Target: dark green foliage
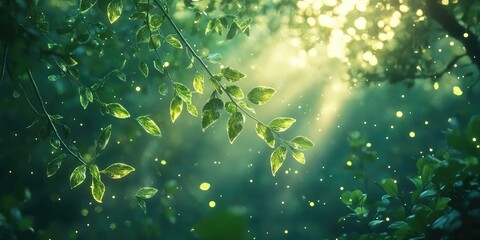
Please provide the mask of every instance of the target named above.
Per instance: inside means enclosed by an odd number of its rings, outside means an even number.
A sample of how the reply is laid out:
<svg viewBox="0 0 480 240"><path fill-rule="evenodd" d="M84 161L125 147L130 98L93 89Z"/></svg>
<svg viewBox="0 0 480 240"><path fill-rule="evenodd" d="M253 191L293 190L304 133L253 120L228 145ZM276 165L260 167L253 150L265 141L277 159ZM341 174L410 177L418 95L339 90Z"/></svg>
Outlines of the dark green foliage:
<svg viewBox="0 0 480 240"><path fill-rule="evenodd" d="M480 192L479 182L480 166L478 159L480 152L478 146L475 150L458 146L458 142L463 142L477 147L476 138L469 138L480 134L479 129L470 125L463 129L454 126L447 137L451 148L447 151L439 151L435 154L423 157L416 161L417 174L408 179L410 184L397 185L397 180L391 178L383 179L378 183L385 195L379 200L371 200L367 202L367 194L359 190L347 191L341 195L341 201L350 209L351 213L339 219L345 221L351 219L367 225L371 232L367 233L354 233L343 236L349 239L412 239L420 238L435 239L444 238L453 239L464 238L475 239L480 236L476 228L480 222L479 206ZM353 133L349 138L352 152L352 156L356 157L352 166L364 164L372 161L371 154L362 150L366 141L357 133ZM469 123L475 123L479 115L471 116ZM365 175L358 174L365 170L358 169L353 172L366 179Z"/></svg>

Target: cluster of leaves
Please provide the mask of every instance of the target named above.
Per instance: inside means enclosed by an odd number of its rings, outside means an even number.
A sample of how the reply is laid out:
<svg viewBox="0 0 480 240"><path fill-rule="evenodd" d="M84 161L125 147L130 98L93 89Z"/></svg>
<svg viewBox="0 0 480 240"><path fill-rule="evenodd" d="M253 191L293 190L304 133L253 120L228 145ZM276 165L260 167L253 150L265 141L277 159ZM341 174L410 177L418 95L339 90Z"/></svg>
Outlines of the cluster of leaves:
<svg viewBox="0 0 480 240"><path fill-rule="evenodd" d="M480 168L479 160L480 154L480 146L477 141L480 134L480 115L474 115L465 129L452 128L448 137L449 144L452 149L448 151L440 151L436 154L423 157L417 160L416 165L418 170L416 175L407 179L412 183L399 185L397 180L390 178L384 179L377 184L382 189L384 194L380 200L367 200L367 193L357 190L344 192L339 198L351 212L345 216L341 217L339 221L353 220L367 226L368 233L352 233L344 235L341 239L417 239L421 238L438 239L442 237L457 238L467 238L474 239L480 236L477 229L480 222L480 214L478 214L480 199L480 184L479 180Z"/></svg>
<svg viewBox="0 0 480 240"><path fill-rule="evenodd" d="M9 42L23 41L25 46L32 42L39 42L38 50L29 48L27 56L38 56L48 68L56 70L47 77L50 82L54 82L67 80L76 86L80 106L85 109L92 105L98 105L102 115L108 115L118 119L129 119L132 115L122 103L104 100L110 96L105 94L108 84L115 80L126 83L132 59L125 57L121 66L113 69L103 76L90 81L84 80L84 75L91 78L85 71L79 70L85 49L92 53L97 52L100 59L105 55L109 47L114 48L122 45L116 38L118 28L114 25L123 20L128 13L128 21L141 23L135 32L128 32L135 41L133 57L137 59L139 73L146 78L152 75L150 69L154 68L161 77L168 81L160 84L158 90L160 95L166 96L170 88L173 94L169 108L171 121L175 122L181 114L185 105L188 112L193 116L200 115L202 131L206 130L220 118L222 111L229 115L226 129L229 142L233 143L243 129L247 116L257 122L255 133L272 148L276 148L270 156L272 175L276 173L286 158L289 148L294 159L301 163L306 163L303 151L313 147L313 142L303 136L297 136L288 141L279 134L290 128L296 120L289 117L276 117L267 124L260 121L250 104L261 105L266 104L276 92L274 88L263 86L254 87L246 95L236 83L247 76L243 73L230 67L222 67L216 75L212 73L206 62L216 64L221 61L221 55L217 53L202 57L191 47L169 14L168 3L162 0L134 0L128 3L120 0L99 1L95 0L81 0L76 11L58 26L49 23L48 16L41 11L37 1L30 1L27 9L17 6L14 10L23 14L27 21L23 24L14 25L14 29L26 29L35 33L35 37L25 34L14 35L15 40L5 42L5 66L13 68L7 70L12 80L17 80L23 90L20 81L26 77L24 70L14 64L23 62L25 55L16 54L8 54ZM49 141L52 146L59 154L47 163L47 176L51 177L58 171L69 154L81 164L73 169L70 178L70 188L76 188L86 180L88 173L91 177L91 192L95 201L101 203L105 192L105 186L102 180L102 175L115 179L123 178L136 169L125 163L114 163L100 171L98 158L107 146L112 133L112 124L102 129L90 152L83 154L79 151L72 140L69 127L61 121L62 116L49 114L45 108L41 94L28 64L20 66L27 68L28 75L43 110L39 112L27 98L33 110L38 114L38 120L33 123L39 123L41 139ZM193 2L191 6L195 14L195 23L199 22L203 15L208 17L205 34L215 31L220 35L228 29L227 39L231 39L240 32L249 35L251 19L241 20L236 15L212 16ZM160 49L165 42L170 47L167 51L177 51L184 50L191 64L186 69L195 69L192 83L193 91L184 83L173 80ZM149 134L158 137L162 135L160 127L149 115L135 116L136 123ZM141 187L135 195L141 209L146 212L146 200L151 199L159 190L151 187ZM194 94L203 94L206 90L205 83L207 78L214 89L199 113L193 101ZM165 20L175 32L165 35L159 31ZM105 24L98 20L105 17L109 22ZM99 17L95 7L103 15ZM14 62L7 65L7 60Z"/></svg>

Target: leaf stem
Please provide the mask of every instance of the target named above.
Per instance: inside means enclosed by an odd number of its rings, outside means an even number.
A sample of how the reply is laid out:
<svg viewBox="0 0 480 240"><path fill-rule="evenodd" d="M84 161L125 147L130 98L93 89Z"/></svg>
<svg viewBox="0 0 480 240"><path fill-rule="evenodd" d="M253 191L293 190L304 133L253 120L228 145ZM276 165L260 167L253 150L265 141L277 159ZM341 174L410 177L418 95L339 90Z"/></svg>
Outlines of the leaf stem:
<svg viewBox="0 0 480 240"><path fill-rule="evenodd" d="M86 165L88 164L78 155L71 150L64 141L61 137L51 117L48 113L45 107L42 96L41 95L37 85L31 72L29 68L27 68L28 75L31 82L34 88L36 95L37 96L43 111L47 118L57 138L61 143L66 150L73 156L83 164Z"/></svg>

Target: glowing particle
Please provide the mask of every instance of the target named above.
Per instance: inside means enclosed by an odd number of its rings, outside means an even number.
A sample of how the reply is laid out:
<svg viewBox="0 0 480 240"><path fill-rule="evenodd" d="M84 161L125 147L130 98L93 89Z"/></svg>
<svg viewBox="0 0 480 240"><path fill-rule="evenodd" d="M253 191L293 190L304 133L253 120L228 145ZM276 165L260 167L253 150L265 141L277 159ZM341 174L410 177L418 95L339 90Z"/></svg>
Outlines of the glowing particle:
<svg viewBox="0 0 480 240"><path fill-rule="evenodd" d="M288 230L285 230L284 233L287 234L288 234Z"/></svg>
<svg viewBox="0 0 480 240"><path fill-rule="evenodd" d="M136 86L135 89L135 91L140 92L141 91L141 87L140 86Z"/></svg>
<svg viewBox="0 0 480 240"><path fill-rule="evenodd" d="M352 162L351 161L347 161L346 165L350 167L351 165L352 167Z"/></svg>
<svg viewBox="0 0 480 240"><path fill-rule="evenodd" d="M360 30L361 30L365 29L367 24L367 20L363 17L361 17L357 18L354 22L354 27Z"/></svg>
<svg viewBox="0 0 480 240"><path fill-rule="evenodd" d="M216 206L216 202L212 200L212 201L209 202L209 207L214 208Z"/></svg>
<svg viewBox="0 0 480 240"><path fill-rule="evenodd" d="M310 202L309 205L310 207L314 207L315 203L314 202Z"/></svg>
<svg viewBox="0 0 480 240"><path fill-rule="evenodd" d="M469 34L468 33L464 33L463 36L464 38L468 38L469 36Z"/></svg>
<svg viewBox="0 0 480 240"><path fill-rule="evenodd" d="M439 88L439 83L437 82L435 82L433 86L435 90L438 90Z"/></svg>
<svg viewBox="0 0 480 240"><path fill-rule="evenodd" d="M409 134L410 137L413 138L415 137L415 132L411 131Z"/></svg>
<svg viewBox="0 0 480 240"><path fill-rule="evenodd" d="M165 160L161 160L160 163L162 165L166 165L167 163L167 161Z"/></svg>
<svg viewBox="0 0 480 240"><path fill-rule="evenodd" d="M171 64L169 62L165 62L163 65L164 68L165 66L165 68L169 66Z"/></svg>
<svg viewBox="0 0 480 240"><path fill-rule="evenodd" d="M342 187L341 185L340 190L343 191L344 189L343 185Z"/></svg>
<svg viewBox="0 0 480 240"><path fill-rule="evenodd" d="M463 93L463 92L460 87L456 86L454 86L453 89L453 94L457 96L461 96Z"/></svg>
<svg viewBox="0 0 480 240"><path fill-rule="evenodd" d="M403 112L401 111L397 111L396 114L397 117L400 118L403 116Z"/></svg>
<svg viewBox="0 0 480 240"><path fill-rule="evenodd" d="M385 217L387 218L385 219L387 222L391 220L390 219L389 217Z"/></svg>
<svg viewBox="0 0 480 240"><path fill-rule="evenodd" d="M87 209L83 209L81 212L81 215L85 217L86 216L88 215L89 211Z"/></svg>
<svg viewBox="0 0 480 240"><path fill-rule="evenodd" d="M209 184L211 183L205 182L204 182L200 184L199 188L203 191L205 191L209 190L211 185Z"/></svg>

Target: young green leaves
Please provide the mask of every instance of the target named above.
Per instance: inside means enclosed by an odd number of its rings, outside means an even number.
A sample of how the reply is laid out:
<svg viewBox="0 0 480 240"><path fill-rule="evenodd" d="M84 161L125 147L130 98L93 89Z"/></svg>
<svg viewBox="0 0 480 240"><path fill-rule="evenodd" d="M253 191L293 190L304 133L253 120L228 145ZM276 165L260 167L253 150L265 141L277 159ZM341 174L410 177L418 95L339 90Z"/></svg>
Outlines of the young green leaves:
<svg viewBox="0 0 480 240"><path fill-rule="evenodd" d="M234 143L233 142L238 136L242 130L245 122L245 118L241 112L236 112L232 114L228 120L227 127L227 132L230 143Z"/></svg>
<svg viewBox="0 0 480 240"><path fill-rule="evenodd" d="M112 0L107 6L107 16L109 20L110 23L112 24L119 19L123 9L123 5L122 0Z"/></svg>
<svg viewBox="0 0 480 240"><path fill-rule="evenodd" d="M86 12L92 7L96 4L97 0L80 0L80 6L79 8L81 13L85 13Z"/></svg>
<svg viewBox="0 0 480 240"><path fill-rule="evenodd" d="M252 89L247 95L247 99L251 102L258 105L262 105L264 104L275 94L276 90L274 88L268 87L260 86Z"/></svg>
<svg viewBox="0 0 480 240"><path fill-rule="evenodd" d="M272 175L274 176L281 166L286 158L287 150L284 146L280 146L271 154L270 159Z"/></svg>
<svg viewBox="0 0 480 240"><path fill-rule="evenodd" d="M156 195L156 194L158 191L158 189L150 187L143 187L139 189L135 195L135 196L140 207L144 212L145 214L147 213L147 209L145 200L149 199Z"/></svg>
<svg viewBox="0 0 480 240"><path fill-rule="evenodd" d="M74 169L70 176L70 185L71 189L72 189L78 186L82 183L83 183L86 177L86 165L80 165Z"/></svg>
<svg viewBox="0 0 480 240"><path fill-rule="evenodd" d="M91 191L93 197L96 202L101 203L105 192L105 186L103 182L101 180L100 172L97 165L93 164L89 166L89 170L92 178Z"/></svg>
<svg viewBox="0 0 480 240"><path fill-rule="evenodd" d="M130 116L129 112L120 104L118 103L110 103L104 105L107 110L107 113L117 118L123 119L125 118L129 118Z"/></svg>
<svg viewBox="0 0 480 240"><path fill-rule="evenodd" d="M161 131L157 124L148 116L140 116L136 118L137 121L147 133L152 134L150 135L161 137Z"/></svg>
<svg viewBox="0 0 480 240"><path fill-rule="evenodd" d="M209 100L203 107L201 117L202 127L202 131L204 131L210 126L217 121L220 117L220 112L223 108L223 102L221 99L214 97Z"/></svg>
<svg viewBox="0 0 480 240"><path fill-rule="evenodd" d="M58 170L60 168L64 158L68 156L64 153L59 156L49 161L47 165L47 177L52 177Z"/></svg>
<svg viewBox="0 0 480 240"><path fill-rule="evenodd" d="M112 164L100 172L102 173L113 179L119 179L124 177L130 173L131 172L136 170L133 167L123 163L116 163Z"/></svg>

